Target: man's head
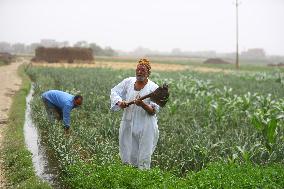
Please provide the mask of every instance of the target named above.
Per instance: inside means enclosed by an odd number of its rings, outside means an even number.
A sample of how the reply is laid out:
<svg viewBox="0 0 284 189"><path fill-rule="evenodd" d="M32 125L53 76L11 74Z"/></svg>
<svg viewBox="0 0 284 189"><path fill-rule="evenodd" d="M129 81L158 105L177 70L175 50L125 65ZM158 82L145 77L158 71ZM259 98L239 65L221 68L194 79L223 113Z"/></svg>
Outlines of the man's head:
<svg viewBox="0 0 284 189"><path fill-rule="evenodd" d="M148 59L140 59L137 65L136 72L136 77L137 81L143 81L147 78L148 78L151 72L151 68L150 63Z"/></svg>
<svg viewBox="0 0 284 189"><path fill-rule="evenodd" d="M76 95L74 98L74 105L76 106L80 106L81 105L83 101L83 97L80 95Z"/></svg>

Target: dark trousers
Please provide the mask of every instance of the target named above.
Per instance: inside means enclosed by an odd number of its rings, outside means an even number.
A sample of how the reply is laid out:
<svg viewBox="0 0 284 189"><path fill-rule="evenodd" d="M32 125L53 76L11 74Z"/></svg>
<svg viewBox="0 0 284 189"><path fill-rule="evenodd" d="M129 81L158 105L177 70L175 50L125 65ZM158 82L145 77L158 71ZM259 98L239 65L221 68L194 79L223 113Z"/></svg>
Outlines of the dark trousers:
<svg viewBox="0 0 284 189"><path fill-rule="evenodd" d="M42 100L45 106L45 107L49 121L53 123L55 122L55 119L59 121L63 119L63 114L61 109L53 104L49 101L43 97Z"/></svg>

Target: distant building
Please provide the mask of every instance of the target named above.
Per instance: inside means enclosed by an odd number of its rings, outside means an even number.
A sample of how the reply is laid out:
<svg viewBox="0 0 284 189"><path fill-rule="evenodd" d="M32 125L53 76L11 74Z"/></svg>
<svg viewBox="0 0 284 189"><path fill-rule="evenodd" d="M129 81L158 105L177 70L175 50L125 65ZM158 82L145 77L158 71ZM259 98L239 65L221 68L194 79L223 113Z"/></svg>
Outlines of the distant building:
<svg viewBox="0 0 284 189"><path fill-rule="evenodd" d="M39 43L40 45L39 46L45 47L49 48L47 47L56 47L61 48L66 47L70 47L70 45L68 41L59 42L55 40L51 39L41 39L40 43Z"/></svg>
<svg viewBox="0 0 284 189"><path fill-rule="evenodd" d="M266 58L266 54L264 50L265 49L259 48L254 48L252 49L248 49L247 51L243 51L241 54L241 57L245 59L264 59Z"/></svg>
<svg viewBox="0 0 284 189"><path fill-rule="evenodd" d="M61 42L57 42L57 47L61 48L64 47L70 47L70 45L68 41L65 41Z"/></svg>
<svg viewBox="0 0 284 189"><path fill-rule="evenodd" d="M59 44L55 41L57 40L49 39L41 39L40 44L40 46L47 47L57 47L58 45Z"/></svg>

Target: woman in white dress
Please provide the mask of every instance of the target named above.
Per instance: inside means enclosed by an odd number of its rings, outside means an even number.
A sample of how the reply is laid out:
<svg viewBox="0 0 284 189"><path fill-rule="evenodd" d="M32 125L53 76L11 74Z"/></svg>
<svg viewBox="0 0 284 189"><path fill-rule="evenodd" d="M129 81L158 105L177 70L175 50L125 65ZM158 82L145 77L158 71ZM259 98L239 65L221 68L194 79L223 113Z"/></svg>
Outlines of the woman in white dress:
<svg viewBox="0 0 284 189"><path fill-rule="evenodd" d="M141 169L150 169L151 157L155 149L158 139L159 134L156 114L159 110L159 106L148 98L142 101L137 99L154 91L158 88L158 85L156 84L148 78L151 72L151 68L149 60L145 59L140 59L136 69L136 77L130 77L125 79L113 88L111 90L111 110L116 111L123 109L124 111L119 131L119 142L120 156L123 163L132 165ZM134 105L127 106L127 102L133 101L131 100L135 100Z"/></svg>

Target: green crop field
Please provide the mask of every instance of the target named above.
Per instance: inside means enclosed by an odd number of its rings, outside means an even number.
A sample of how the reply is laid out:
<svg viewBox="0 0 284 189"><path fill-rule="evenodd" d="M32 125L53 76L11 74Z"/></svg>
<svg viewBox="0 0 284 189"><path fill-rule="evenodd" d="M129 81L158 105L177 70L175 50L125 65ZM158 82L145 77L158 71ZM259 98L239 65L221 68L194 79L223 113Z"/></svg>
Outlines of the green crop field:
<svg viewBox="0 0 284 189"><path fill-rule="evenodd" d="M65 188L279 188L284 187L284 73L280 70L276 70L253 72L234 72L230 74L219 73L171 72L154 72L149 78L160 85L166 81L170 87L170 98L168 104L158 113L158 122L160 134L157 148L152 158L152 169L148 171L142 171L120 164L118 145L118 131L122 112L110 112L110 89L123 79L130 76L134 76L134 71L128 71L97 68L54 68L34 67L26 70L35 85L35 94L32 102L33 118L36 125L40 129L44 144L50 151L49 155L58 165L59 173L59 181ZM84 98L84 103L82 107L72 112L71 133L68 137L64 135L62 123L50 124L45 115L45 110L40 98L41 93L50 89L56 89L66 91L73 94L80 93Z"/></svg>

